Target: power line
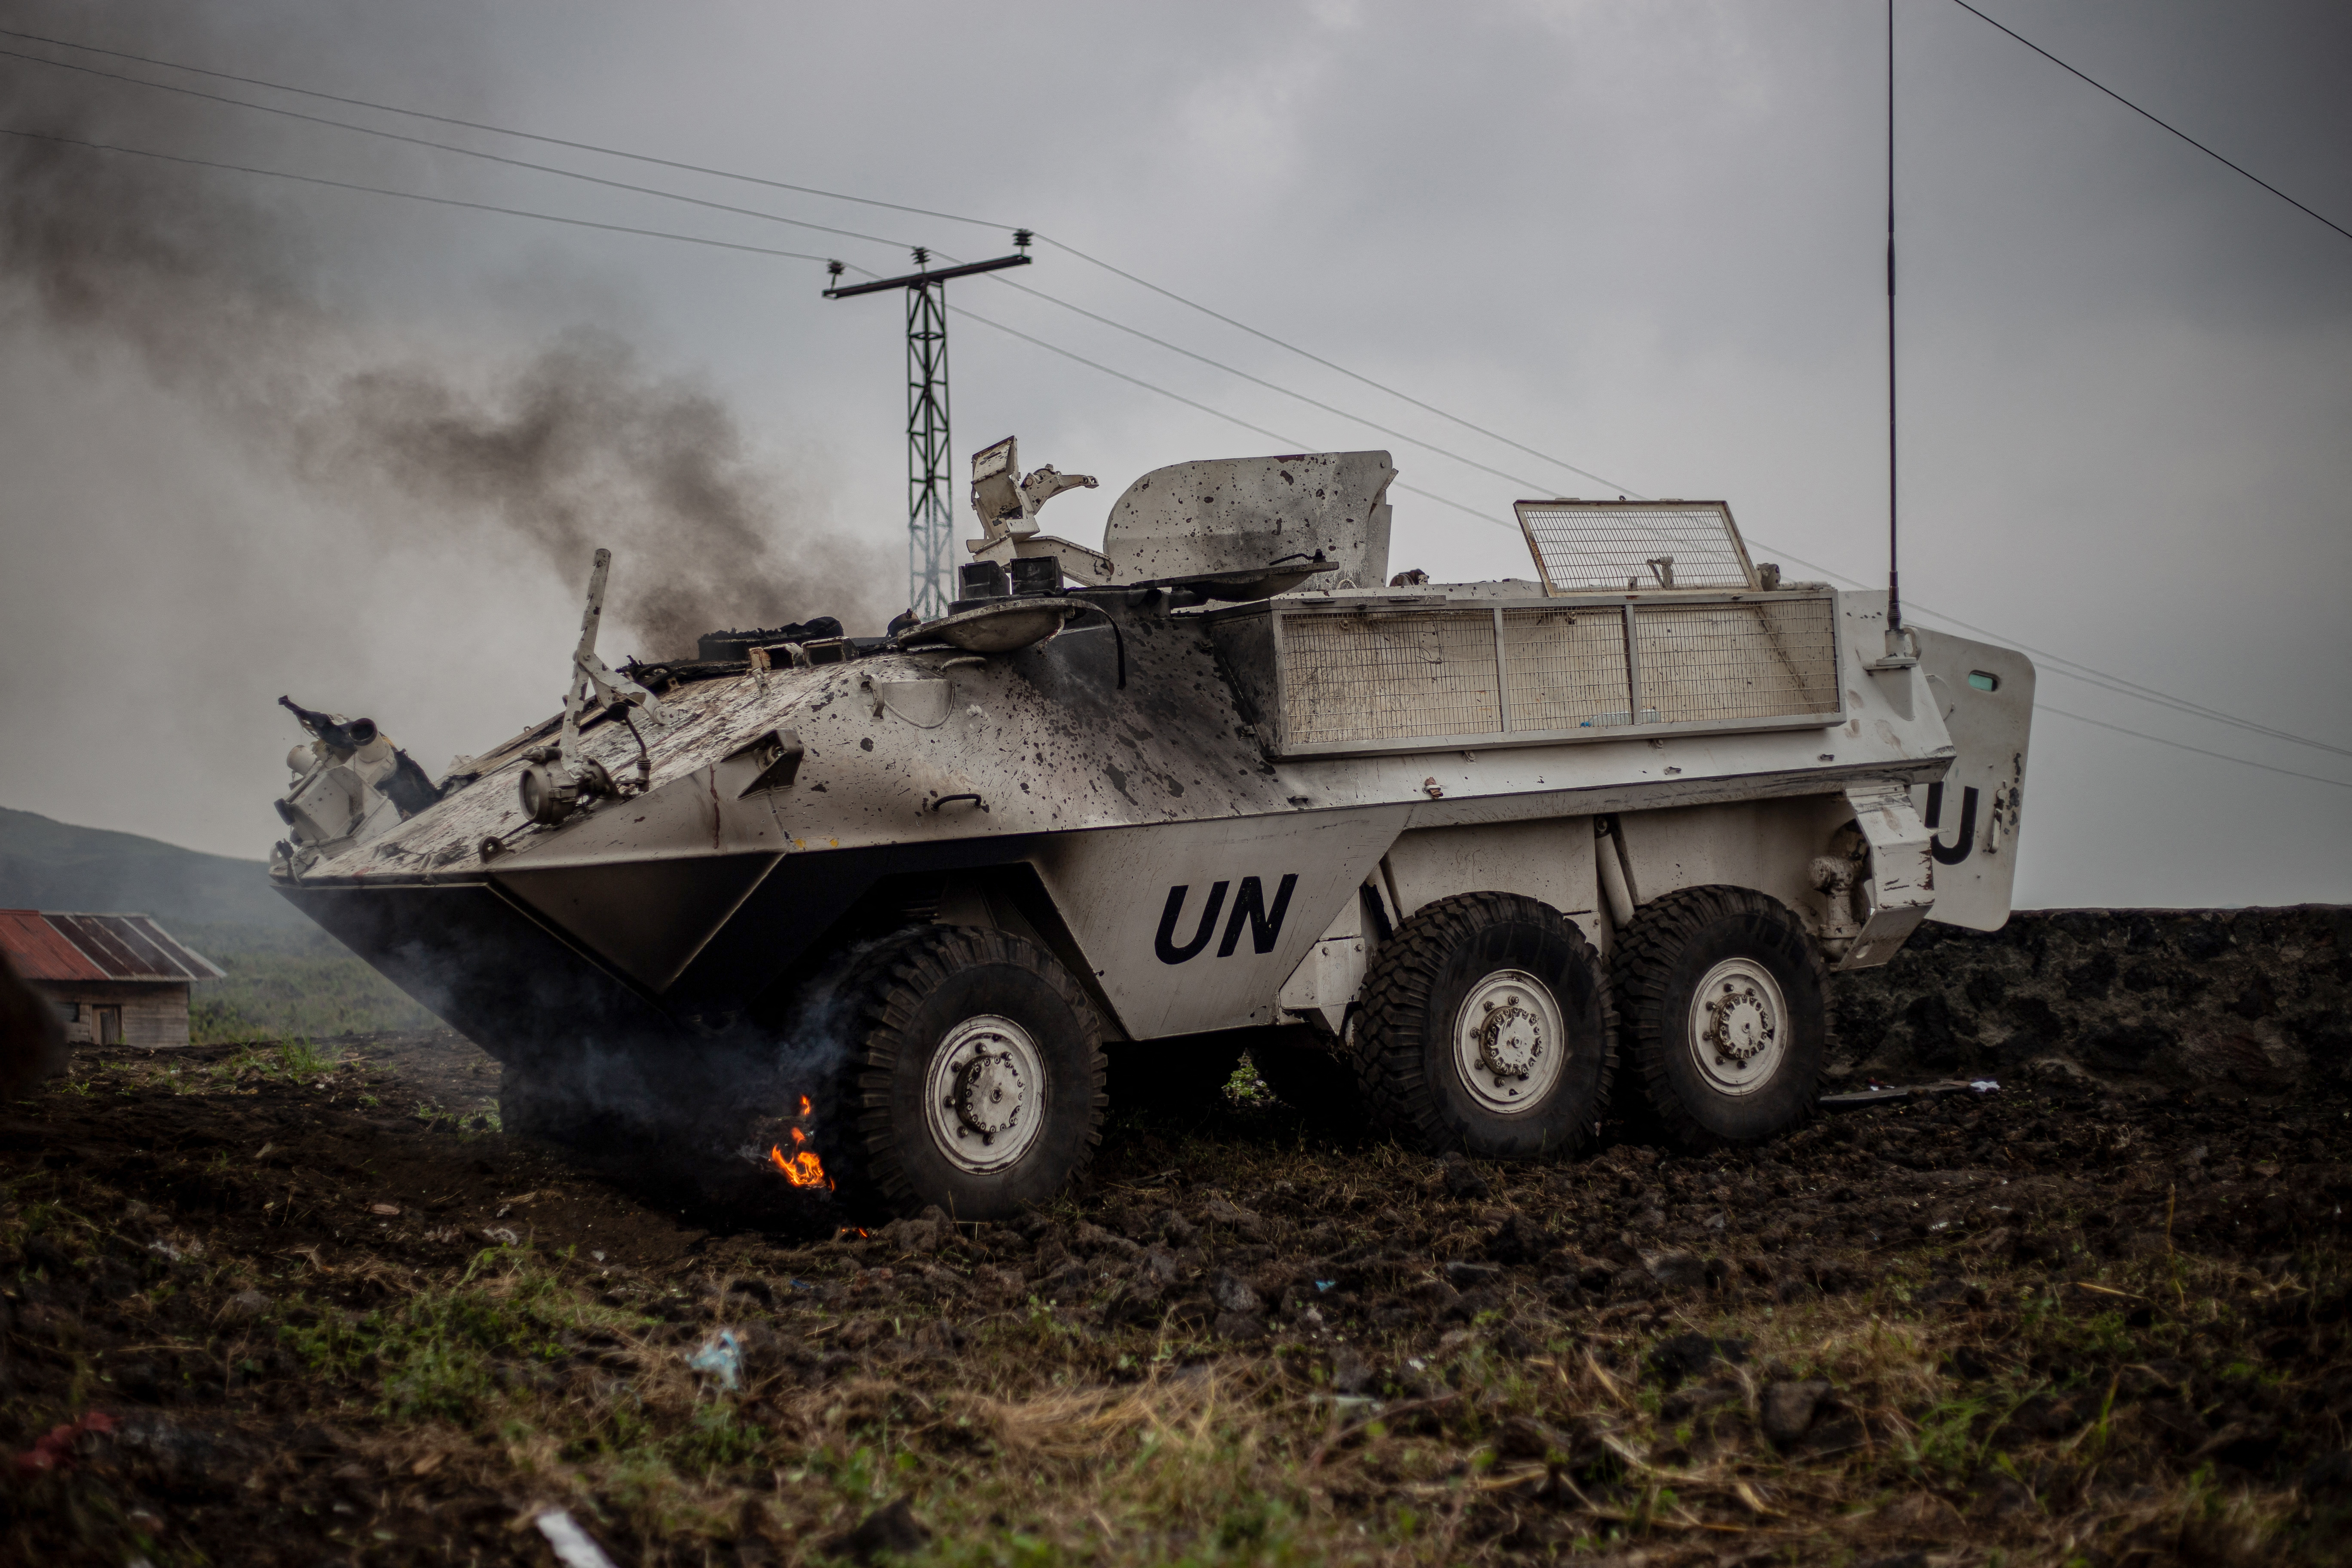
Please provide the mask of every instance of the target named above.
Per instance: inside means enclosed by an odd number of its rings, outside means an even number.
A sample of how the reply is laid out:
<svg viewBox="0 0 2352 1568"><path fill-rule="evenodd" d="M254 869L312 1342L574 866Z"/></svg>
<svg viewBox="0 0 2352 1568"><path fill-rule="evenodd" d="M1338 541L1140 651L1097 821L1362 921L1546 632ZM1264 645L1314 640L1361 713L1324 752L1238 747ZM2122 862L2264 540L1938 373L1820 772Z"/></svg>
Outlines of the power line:
<svg viewBox="0 0 2352 1568"><path fill-rule="evenodd" d="M1083 251L1040 230L1037 238L1114 275L1309 361L1467 429L1626 495L1634 494L1633 489L1448 412L1176 293Z"/></svg>
<svg viewBox="0 0 2352 1568"><path fill-rule="evenodd" d="M1091 369L1268 438L1286 448L1297 449L1308 445L1291 436L1258 425L1161 386L1129 374L957 305L954 313ZM1423 497L1499 527L1516 528L1475 508L1412 486L1394 483L1392 489Z"/></svg>
<svg viewBox="0 0 2352 1568"><path fill-rule="evenodd" d="M807 254L666 231L601 222L332 179L81 140L43 132L0 127L1 134L145 158L473 210L531 218L541 221L788 258L822 261L828 258Z"/></svg>
<svg viewBox="0 0 2352 1568"><path fill-rule="evenodd" d="M715 202L690 196L678 193L613 180L556 166L508 157L503 155L378 128L354 124L351 122L280 107L256 103L228 96L166 83L155 82L117 72L102 70L93 67L76 64L71 62L50 60L12 50L0 49L0 57L10 58L145 87L163 91L177 93L207 100L350 131L359 134L373 135L414 145L446 152L535 172L552 174L564 177L591 183L634 193L684 202L729 213L757 217L848 237L885 244L897 244L899 242L822 225L814 224L728 204ZM1306 403L1321 410L1408 443L1531 489L1544 489L1540 482L1512 474L1433 443L1427 442L1368 418L1347 411L1277 384L1160 339L1036 289L1015 284L1010 286L1098 322L1126 332L1163 348L1196 360L1225 373ZM283 90L304 93L308 95L389 112L410 114L422 118L540 141L620 156L634 158L641 161L678 168L692 168L695 172L722 174L726 177L740 179L786 189L804 190L809 188L783 184L780 182L761 180L753 176L727 174L723 171L711 170L638 154L623 153L616 150L598 147L592 144L570 142L558 138L541 137L526 132L508 131L478 122L459 121L450 117L428 114L419 111L401 110L357 100L344 99L335 95L318 93L309 93L309 89L289 88L255 79L235 76L229 73L209 71L199 68L173 66L172 62L162 61L149 57L131 55L110 50L93 50L98 52L169 68L194 70L208 76L215 76L253 85L275 88ZM1124 277L1132 277L1057 241L1055 244L1074 256ZM1546 460L1603 484L1612 483L1573 465L1547 457ZM18 34L6 29L0 29L0 36L37 37L37 35ZM379 194L406 195L410 193L379 189ZM1380 384L1360 376L1354 378L1374 386ZM1615 486L1621 493L1633 493L1622 486ZM244 172L266 174L271 171L247 169ZM1516 447L1520 445L1506 438L1496 437ZM1329 364L1309 353L1307 357L1317 359L1317 363ZM1156 291L1165 293L1169 291L1146 284ZM1419 406L1430 407L1408 397L1405 401L1415 402ZM362 189L378 189L353 185L347 188ZM774 252L779 255L795 255L798 253ZM109 148L117 151L136 151L130 149ZM1520 447L1522 450L1534 452L1533 448ZM319 181L323 184L339 184L339 182ZM955 221L973 222L978 220L956 219ZM1206 307L1193 306L1194 309L1205 310ZM202 163L203 160L184 160ZM1170 293L1169 298L1177 299L1181 298ZM243 167L224 164L220 167ZM62 141L72 140L66 138L52 138ZM942 251L940 255L946 258L949 253ZM63 46L80 48L84 46ZM887 206L894 204L873 204ZM55 40L40 39L44 42L55 42ZM609 226L618 229L625 226ZM828 195L835 194L819 192L814 194ZM449 205L469 205L453 202ZM1467 424L1456 418L1455 423ZM922 209L903 209L919 212ZM1255 333L1263 338L1268 334ZM1269 342L1280 342L1269 337ZM1306 351L1293 350L1303 354ZM512 211L516 209L489 209ZM1231 320L1221 316L1219 320ZM933 214L928 216L950 216ZM1255 332L1255 329L1244 329ZM1538 457L1546 456L1536 452Z"/></svg>
<svg viewBox="0 0 2352 1568"><path fill-rule="evenodd" d="M2352 756L2352 750L2260 723L2115 676L2014 638L2006 633L1984 626L1914 600L1912 609L1932 618L1986 637L2055 667L2053 673L2126 696L2270 738L2341 755ZM1853 587L1863 588L1870 585L1816 563L1790 554L1766 541L1753 540L1750 543L1780 555L1781 559Z"/></svg>
<svg viewBox="0 0 2352 1568"><path fill-rule="evenodd" d="M770 179L755 175L310 89L150 57L69 42L11 29L0 29L0 37L12 37L372 110L778 189L983 226L1005 227L971 217ZM1633 494L1633 489L1454 415L1176 293L1040 231L1037 237L1085 262L1435 416L1623 494ZM625 190L689 200L693 198L391 132L194 89L2 49L2 55L332 126L611 185ZM811 224L802 226L905 247L903 244ZM703 203L727 211L748 212L721 204ZM796 222L767 214L749 213L785 223Z"/></svg>
<svg viewBox="0 0 2352 1568"><path fill-rule="evenodd" d="M863 241L906 248L899 241L657 188L650 187L386 130L170 84L64 61L51 60L13 50L0 48L0 58L7 58L338 129L629 192Z"/></svg>
<svg viewBox="0 0 2352 1568"><path fill-rule="evenodd" d="M1229 414L1209 405L958 306L956 314L1097 371L1289 447L1298 445L1294 437ZM2148 742L2292 777L2351 788L2352 784L2284 768L2147 733L2055 708L2037 700L2036 710ZM1399 484L1391 489L1423 497L1504 528L1515 527L1473 507L1415 487ZM1787 555L1795 563L1852 584L1853 580L1812 563ZM1929 610L1939 619L1955 619Z"/></svg>
<svg viewBox="0 0 2352 1568"><path fill-rule="evenodd" d="M2275 739L2350 757L2352 751L2250 721L2112 676L2042 649L2032 647L1914 600L1913 610L1997 639L2062 668L2054 672L2114 692ZM1295 398L1309 405L1531 489L1538 484L1298 393L1012 280L998 277L998 282L1249 382ZM976 315L975 320L1114 376L1171 397L1178 395ZM1865 586L1853 578L1780 550L1773 542L1759 538L1750 542L1795 564L1858 587ZM1394 488L1437 501L1499 527L1515 530L1517 525L1417 487L1399 485ZM1191 400L1179 397L1178 401L1286 444L1294 439Z"/></svg>
<svg viewBox="0 0 2352 1568"><path fill-rule="evenodd" d="M2274 766L2226 752L2213 751L2149 734L2037 702L2036 709L2095 727L2195 753L2295 778L2329 784L2341 788L2352 789L2352 783Z"/></svg>
<svg viewBox="0 0 2352 1568"><path fill-rule="evenodd" d="M945 220L1002 229L1013 226L926 208L827 190L611 147L320 91L289 84L1 27L0 36L32 41L351 106L692 173L749 183L776 189Z"/></svg>
<svg viewBox="0 0 2352 1568"><path fill-rule="evenodd" d="M680 170L963 223L990 226L983 220L356 99L41 36L0 28L0 34L390 113L394 113ZM372 135L562 177L879 244L900 242L681 194L67 62L1 49L2 56ZM1076 258L1186 307L1488 438L1625 494L1639 494L1632 489L1419 399L1171 290L1042 233L1039 237ZM819 259L805 254L97 143L77 144L263 175L620 233L633 234L796 259ZM1423 440L1176 345L1041 291L1024 289L1042 300L1334 415L1529 489L1543 488L1454 450ZM2292 743L2347 755L2345 749L2231 715L2064 658L2051 652L2011 641L2021 651L2064 668L2060 672L2084 683ZM1072 360L1291 446L1294 440L975 315L973 319ZM1990 24L2293 204L2293 199L1959 0L1955 0ZM1401 484L1396 489L1426 498L1498 527L1513 525L1479 510L1418 488ZM1854 579L1782 551L1764 539L1752 542L1788 561L1859 587ZM1959 626L1998 638L2005 635L1914 602L1914 609ZM73 139L47 138L66 142Z"/></svg>
<svg viewBox="0 0 2352 1568"><path fill-rule="evenodd" d="M2348 239L2352 237L2352 231L2332 220L2106 86L1962 0L1953 0L1961 8L2120 103Z"/></svg>
<svg viewBox="0 0 2352 1568"><path fill-rule="evenodd" d="M1265 379L1002 276L994 276L992 280L1220 371L1411 445L1438 454L1531 490L1543 488L1540 482L1510 473Z"/></svg>

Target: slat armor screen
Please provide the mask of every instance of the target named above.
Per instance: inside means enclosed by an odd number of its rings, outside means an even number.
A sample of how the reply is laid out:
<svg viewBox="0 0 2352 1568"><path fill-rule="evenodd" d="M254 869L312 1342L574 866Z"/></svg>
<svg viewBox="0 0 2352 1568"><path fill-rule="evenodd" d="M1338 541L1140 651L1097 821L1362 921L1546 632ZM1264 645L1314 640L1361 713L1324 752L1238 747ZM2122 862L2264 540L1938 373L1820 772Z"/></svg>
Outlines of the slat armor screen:
<svg viewBox="0 0 2352 1568"><path fill-rule="evenodd" d="M1743 720L1830 710L1838 705L1831 600L1685 605L1643 604L1634 611L1643 705L1664 723Z"/></svg>
<svg viewBox="0 0 2352 1568"><path fill-rule="evenodd" d="M1502 613L1511 724L1516 730L1575 730L1602 722L1626 722L1627 669L1622 616L1614 607L1573 611L1547 609L1507 609Z"/></svg>
<svg viewBox="0 0 2352 1568"><path fill-rule="evenodd" d="M1501 729L1491 611L1370 611L1363 614L1285 616L1283 624L1283 731L1298 744L1309 745L1493 733Z"/></svg>
<svg viewBox="0 0 2352 1568"><path fill-rule="evenodd" d="M1559 594L1580 590L1632 591L1680 588L1751 589L1759 586L1726 502L1667 502L1521 500L1514 507L1549 593Z"/></svg>
<svg viewBox="0 0 2352 1568"><path fill-rule="evenodd" d="M1843 717L1837 669L1837 600L1828 592L1796 591L1771 595L1474 604L1330 607L1273 605L1225 617L1234 656L1275 666L1261 697L1272 700L1276 750L1289 754L1410 750L1416 746L1591 739L1699 727L1732 729L1836 722Z"/></svg>

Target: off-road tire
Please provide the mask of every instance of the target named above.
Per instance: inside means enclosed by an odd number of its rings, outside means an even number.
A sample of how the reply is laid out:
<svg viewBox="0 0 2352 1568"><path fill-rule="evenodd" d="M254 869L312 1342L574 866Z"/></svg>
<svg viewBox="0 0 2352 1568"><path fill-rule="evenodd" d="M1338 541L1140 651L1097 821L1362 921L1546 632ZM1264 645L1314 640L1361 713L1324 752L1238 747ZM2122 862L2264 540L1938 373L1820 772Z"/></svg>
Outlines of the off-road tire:
<svg viewBox="0 0 2352 1568"><path fill-rule="evenodd" d="M1564 1158L1575 1154L1593 1136L1613 1071L1613 1025L1599 959L1576 927L1557 910L1530 897L1478 891L1443 899L1415 912L1375 954L1364 984L1352 1055L1359 1085L1375 1124L1401 1141L1433 1153L1460 1152L1491 1159ZM1567 1055L1549 1092L1529 1109L1505 1114L1485 1110L1471 1095L1455 1063L1455 1018L1475 986L1491 974L1514 969L1542 980L1562 1016Z"/></svg>
<svg viewBox="0 0 2352 1568"><path fill-rule="evenodd" d="M1826 1055L1830 1009L1826 970L1797 916L1779 900L1751 889L1711 885L1677 890L1643 906L1620 934L1612 963L1612 986L1628 1052L1654 1115L1670 1138L1695 1152L1757 1142L1788 1132L1816 1114ZM1691 1023L1695 989L1717 964L1741 957L1763 966L1778 984L1786 1005L1786 1038L1769 1081L1746 1094L1733 1095L1712 1088L1698 1066Z"/></svg>
<svg viewBox="0 0 2352 1568"><path fill-rule="evenodd" d="M846 1200L908 1215L934 1203L958 1221L1003 1220L1053 1198L1090 1162L1099 1141L1106 1094L1100 1025L1081 987L1047 952L1014 935L989 929L932 925L900 932L860 955L833 989L847 1039L834 1112L840 1124L817 1142ZM1015 1163L999 1171L976 1173L959 1167L940 1152L927 1121L926 1087L935 1051L961 1023L992 1014L1027 1031L1043 1071L1043 1110L1032 1140Z"/></svg>

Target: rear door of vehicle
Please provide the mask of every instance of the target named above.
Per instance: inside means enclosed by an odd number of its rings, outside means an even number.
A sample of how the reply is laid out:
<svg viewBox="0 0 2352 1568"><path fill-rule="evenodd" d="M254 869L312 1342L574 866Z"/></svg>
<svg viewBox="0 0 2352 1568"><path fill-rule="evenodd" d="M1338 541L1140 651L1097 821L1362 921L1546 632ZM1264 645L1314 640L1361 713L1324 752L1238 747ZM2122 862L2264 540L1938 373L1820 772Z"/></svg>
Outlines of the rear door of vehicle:
<svg viewBox="0 0 2352 1568"><path fill-rule="evenodd" d="M1956 749L1956 761L1943 782L1913 786L1913 803L1934 834L1935 900L1930 919L1970 929L1990 931L2002 927L2010 913L2035 679L2032 660L2017 651L1916 627L1922 671Z"/></svg>

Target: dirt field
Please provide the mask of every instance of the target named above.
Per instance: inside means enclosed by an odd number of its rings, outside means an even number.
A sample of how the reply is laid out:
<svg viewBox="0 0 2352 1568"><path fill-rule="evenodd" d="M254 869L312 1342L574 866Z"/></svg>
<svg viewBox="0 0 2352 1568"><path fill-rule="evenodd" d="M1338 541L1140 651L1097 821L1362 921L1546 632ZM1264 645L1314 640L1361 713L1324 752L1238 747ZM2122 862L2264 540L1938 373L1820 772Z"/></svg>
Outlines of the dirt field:
<svg viewBox="0 0 2352 1568"><path fill-rule="evenodd" d="M328 1063L305 1049L81 1058L74 1079L0 1117L0 1561L111 1563L554 1563L538 1518L560 1508L619 1563L787 1563L902 1548L936 1563L1484 1562L1589 1555L1624 1564L2340 1562L2352 1516L2352 1289L2342 1210L2352 1195L2352 1105L2333 1090L2265 1103L2230 1090L2108 1091L2070 1076L1845 1112L1755 1154L1688 1160L1621 1139L1573 1166L1500 1171L1320 1141L1280 1105L1235 1105L1183 1123L1117 1124L1083 1195L1024 1225L961 1231L924 1220L836 1240L821 1199L744 1230L646 1178L601 1173L495 1130L496 1064L449 1036L363 1041Z"/></svg>

